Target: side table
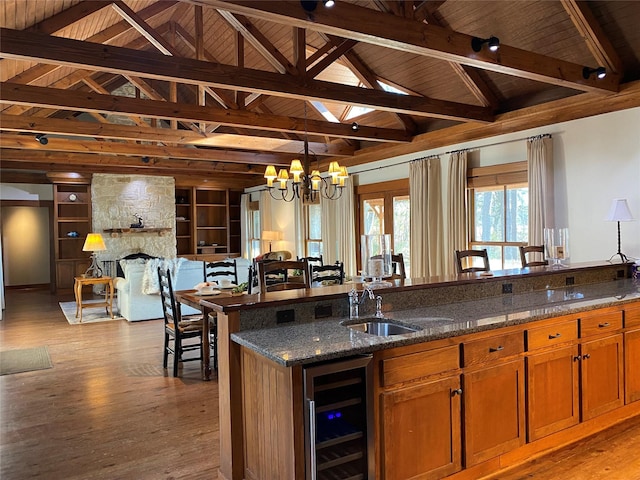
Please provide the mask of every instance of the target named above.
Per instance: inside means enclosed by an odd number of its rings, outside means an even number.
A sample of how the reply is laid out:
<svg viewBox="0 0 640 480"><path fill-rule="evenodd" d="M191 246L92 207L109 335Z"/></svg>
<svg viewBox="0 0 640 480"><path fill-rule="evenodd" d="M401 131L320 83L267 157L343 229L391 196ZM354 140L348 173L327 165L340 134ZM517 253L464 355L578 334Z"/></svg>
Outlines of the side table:
<svg viewBox="0 0 640 480"><path fill-rule="evenodd" d="M113 318L113 280L111 277L105 276L97 278L77 276L79 277L75 277L74 289L76 305L76 319L79 315L79 322L82 323L82 309L85 308L105 307L107 312ZM84 285L105 285L105 302L89 303L82 303L82 290Z"/></svg>

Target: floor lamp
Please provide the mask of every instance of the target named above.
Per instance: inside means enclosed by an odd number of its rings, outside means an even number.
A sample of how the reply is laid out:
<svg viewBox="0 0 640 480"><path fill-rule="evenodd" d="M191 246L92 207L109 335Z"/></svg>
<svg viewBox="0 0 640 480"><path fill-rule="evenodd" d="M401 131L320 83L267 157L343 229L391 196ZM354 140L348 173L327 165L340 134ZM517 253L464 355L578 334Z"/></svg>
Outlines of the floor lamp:
<svg viewBox="0 0 640 480"><path fill-rule="evenodd" d="M264 241L269 241L269 252L272 252L272 242L281 240L281 232L277 231L262 231L262 234L261 239Z"/></svg>
<svg viewBox="0 0 640 480"><path fill-rule="evenodd" d="M91 257L91 264L83 276L86 278L100 278L103 276L103 272L98 263L95 252L107 250L101 234L97 233L89 233L87 236L82 250L92 252Z"/></svg>
<svg viewBox="0 0 640 480"><path fill-rule="evenodd" d="M627 203L627 199L614 199L611 206L607 219L609 221L617 221L618 233L618 251L609 258L610 263L615 256L620 256L622 263L626 263L629 261L628 257L621 252L621 245L620 222L623 221L632 221L633 219Z"/></svg>

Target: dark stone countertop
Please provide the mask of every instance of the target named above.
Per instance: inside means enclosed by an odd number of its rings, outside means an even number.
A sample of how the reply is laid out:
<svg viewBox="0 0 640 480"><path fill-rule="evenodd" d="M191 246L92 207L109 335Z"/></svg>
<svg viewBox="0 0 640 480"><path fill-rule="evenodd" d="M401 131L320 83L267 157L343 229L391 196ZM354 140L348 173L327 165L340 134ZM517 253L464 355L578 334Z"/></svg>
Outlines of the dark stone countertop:
<svg viewBox="0 0 640 480"><path fill-rule="evenodd" d="M390 348L415 344L525 323L595 309L621 305L640 300L640 283L630 279L538 291L521 294L509 294L477 300L387 312L384 316L394 322L418 327L423 329L414 333L384 337L352 330L341 324L346 318L324 320L298 324L237 332L231 335L232 340L284 366L289 366L312 363Z"/></svg>

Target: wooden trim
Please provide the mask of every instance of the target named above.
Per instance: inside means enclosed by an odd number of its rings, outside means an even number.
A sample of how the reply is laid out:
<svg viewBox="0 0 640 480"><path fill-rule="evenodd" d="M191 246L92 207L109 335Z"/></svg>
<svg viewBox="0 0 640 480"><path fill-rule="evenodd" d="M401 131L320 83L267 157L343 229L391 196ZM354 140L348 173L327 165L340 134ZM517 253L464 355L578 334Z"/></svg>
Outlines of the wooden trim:
<svg viewBox="0 0 640 480"><path fill-rule="evenodd" d="M354 192L356 195L360 195L372 193L388 193L391 191L407 189L409 188L409 179L407 178L405 179L401 179L385 182L376 183L356 186L354 188Z"/></svg>

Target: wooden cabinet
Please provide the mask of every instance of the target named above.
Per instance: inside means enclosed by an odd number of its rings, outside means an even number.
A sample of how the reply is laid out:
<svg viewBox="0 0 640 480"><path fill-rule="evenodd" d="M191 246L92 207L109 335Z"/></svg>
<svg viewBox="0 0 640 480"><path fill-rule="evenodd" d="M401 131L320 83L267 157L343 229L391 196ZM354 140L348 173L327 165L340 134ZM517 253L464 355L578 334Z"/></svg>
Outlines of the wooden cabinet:
<svg viewBox="0 0 640 480"><path fill-rule="evenodd" d="M233 190L197 187L176 186L176 225L177 251L178 255L199 259L215 259L240 255L241 251L240 238L240 204L241 192Z"/></svg>
<svg viewBox="0 0 640 480"><path fill-rule="evenodd" d="M465 466L474 465L513 449L525 443L524 374L524 360L517 357L524 352L524 343L523 332L519 330L464 342L462 346L463 359L464 425L464 450Z"/></svg>
<svg viewBox="0 0 640 480"><path fill-rule="evenodd" d="M578 335L577 320L573 319L560 319L556 322L539 327L531 328L525 331L528 355L526 359L527 385L527 437L530 442L577 424L580 420L579 398L579 354L577 342Z"/></svg>
<svg viewBox="0 0 640 480"><path fill-rule="evenodd" d="M91 230L91 201L90 184L70 184L54 183L54 235L56 274L56 289L72 289L74 285L74 277L83 274L90 265L90 252L83 252L82 248L87 235Z"/></svg>
<svg viewBox="0 0 640 480"><path fill-rule="evenodd" d="M384 453L383 478L387 480L400 480L413 478L428 479L439 479L461 470L461 405L460 376L456 376L430 382L424 382L412 387L396 389L383 393L381 400L381 411L383 426L382 449Z"/></svg>
<svg viewBox="0 0 640 480"><path fill-rule="evenodd" d="M524 374L524 359L498 363L490 367L463 373L464 411L464 450L465 466L474 465L519 447L525 443L525 420L524 397L525 393Z"/></svg>
<svg viewBox="0 0 640 480"><path fill-rule="evenodd" d="M581 341L579 354L581 363L580 370L581 419L584 421L624 405L624 369L623 336L620 332L623 325L622 311L606 311L582 316L579 320Z"/></svg>
<svg viewBox="0 0 640 480"><path fill-rule="evenodd" d="M579 423L579 376L578 345L568 345L552 350L530 355L526 358L527 368L527 423L528 441L534 441L545 436L559 431Z"/></svg>
<svg viewBox="0 0 640 480"><path fill-rule="evenodd" d="M387 480L418 478L427 480L441 478L461 470L462 463L461 446L461 396L459 368L459 348L457 345L420 352L401 354L404 350L399 348L393 357L380 361L381 384L385 386L379 397L379 419L381 428L380 465L382 472L381 477Z"/></svg>
<svg viewBox="0 0 640 480"><path fill-rule="evenodd" d="M624 334L625 387L625 403L628 404L640 400L640 307L624 309L624 324L626 331Z"/></svg>

